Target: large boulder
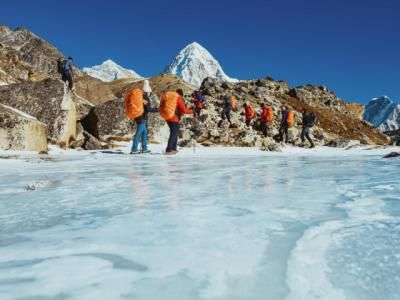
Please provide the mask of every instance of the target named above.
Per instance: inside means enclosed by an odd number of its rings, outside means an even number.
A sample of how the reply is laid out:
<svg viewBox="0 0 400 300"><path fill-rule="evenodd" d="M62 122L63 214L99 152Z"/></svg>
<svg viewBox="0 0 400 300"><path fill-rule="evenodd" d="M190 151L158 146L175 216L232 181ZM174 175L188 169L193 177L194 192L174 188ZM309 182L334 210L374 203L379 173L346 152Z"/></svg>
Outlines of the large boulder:
<svg viewBox="0 0 400 300"><path fill-rule="evenodd" d="M38 82L28 82L4 86L0 87L0 103L4 104L24 112L34 117L48 126L48 138L53 142L63 147L69 147L70 142L74 140L76 136L76 132L77 114L76 105L72 98L72 94L61 80L48 79Z"/></svg>
<svg viewBox="0 0 400 300"><path fill-rule="evenodd" d="M99 137L104 138L108 136L123 136L129 134L131 131L131 126L129 121L126 117L125 108L125 104L124 99L115 99L96 106L94 111L97 118L97 128Z"/></svg>
<svg viewBox="0 0 400 300"><path fill-rule="evenodd" d="M33 117L6 105L0 104L0 149L5 150L13 150L36 151L40 152L47 151L47 126Z"/></svg>

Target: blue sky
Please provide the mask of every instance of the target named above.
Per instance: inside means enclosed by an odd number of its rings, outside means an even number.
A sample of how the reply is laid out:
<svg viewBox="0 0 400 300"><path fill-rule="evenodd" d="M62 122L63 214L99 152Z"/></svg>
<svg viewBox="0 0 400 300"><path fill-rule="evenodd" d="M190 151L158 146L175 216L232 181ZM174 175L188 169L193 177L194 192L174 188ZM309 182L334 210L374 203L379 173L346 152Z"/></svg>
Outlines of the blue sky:
<svg viewBox="0 0 400 300"><path fill-rule="evenodd" d="M365 103L370 98L386 94L395 100L400 101L400 17L400 0L368 0L282 0L212 1L208 0L196 1L154 1L150 0L144 1L46 1L37 0L33 1L9 1L1 4L0 23L13 27L26 27L50 42L66 54L74 57L77 65L81 67L98 64L109 58L126 67L131 68L144 76L159 74L171 61L180 49L190 42L197 41L210 51L219 61L228 75L242 80L270 76L274 78L287 80L292 86L310 83L326 85L346 100Z"/></svg>

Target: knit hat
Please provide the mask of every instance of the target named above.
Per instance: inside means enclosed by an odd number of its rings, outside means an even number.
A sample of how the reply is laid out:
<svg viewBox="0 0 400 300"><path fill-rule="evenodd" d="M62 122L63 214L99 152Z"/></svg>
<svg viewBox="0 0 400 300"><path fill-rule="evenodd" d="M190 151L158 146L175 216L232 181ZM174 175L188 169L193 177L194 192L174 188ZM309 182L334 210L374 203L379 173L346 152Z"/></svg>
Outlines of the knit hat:
<svg viewBox="0 0 400 300"><path fill-rule="evenodd" d="M152 93L152 88L151 90L150 84L148 80L144 80L143 85L143 91L146 93Z"/></svg>

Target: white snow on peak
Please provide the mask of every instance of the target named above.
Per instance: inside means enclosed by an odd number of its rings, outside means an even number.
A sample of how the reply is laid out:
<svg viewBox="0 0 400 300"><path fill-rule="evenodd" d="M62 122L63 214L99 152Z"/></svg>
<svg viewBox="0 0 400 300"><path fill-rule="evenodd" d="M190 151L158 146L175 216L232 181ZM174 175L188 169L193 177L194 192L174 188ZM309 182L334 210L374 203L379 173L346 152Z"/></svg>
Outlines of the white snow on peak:
<svg viewBox="0 0 400 300"><path fill-rule="evenodd" d="M218 61L211 55L209 51L196 42L193 42L180 51L170 65L166 68L165 73L170 73L175 74L182 78L185 81L199 88L203 80L207 77L215 78L226 81L237 81L237 79L233 79L226 75Z"/></svg>
<svg viewBox="0 0 400 300"><path fill-rule="evenodd" d="M99 79L105 82L109 82L117 79L128 78L143 78L134 71L124 68L113 61L109 59L105 61L100 65L95 65L97 66L83 68L84 72L91 76Z"/></svg>
<svg viewBox="0 0 400 300"><path fill-rule="evenodd" d="M366 106L363 119L371 123L381 131L385 131L396 130L400 128L400 104L395 103L387 96L383 96L381 97L373 98Z"/></svg>

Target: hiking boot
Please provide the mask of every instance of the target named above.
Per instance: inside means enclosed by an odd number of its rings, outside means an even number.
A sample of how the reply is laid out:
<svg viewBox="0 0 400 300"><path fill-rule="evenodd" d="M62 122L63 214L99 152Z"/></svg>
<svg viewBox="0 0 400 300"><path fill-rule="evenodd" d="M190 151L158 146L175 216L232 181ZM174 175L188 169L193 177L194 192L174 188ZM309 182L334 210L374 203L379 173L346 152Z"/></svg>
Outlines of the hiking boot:
<svg viewBox="0 0 400 300"><path fill-rule="evenodd" d="M167 155L173 155L177 154L177 151L171 150L167 151L164 153Z"/></svg>
<svg viewBox="0 0 400 300"><path fill-rule="evenodd" d="M145 150L140 153L144 154L148 154L152 152L149 150Z"/></svg>
<svg viewBox="0 0 400 300"><path fill-rule="evenodd" d="M131 150L130 155L137 155L141 153L138 151L132 151Z"/></svg>
<svg viewBox="0 0 400 300"><path fill-rule="evenodd" d="M310 147L310 149L313 148L315 148L315 145L313 143Z"/></svg>

